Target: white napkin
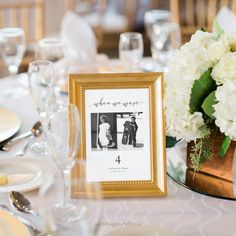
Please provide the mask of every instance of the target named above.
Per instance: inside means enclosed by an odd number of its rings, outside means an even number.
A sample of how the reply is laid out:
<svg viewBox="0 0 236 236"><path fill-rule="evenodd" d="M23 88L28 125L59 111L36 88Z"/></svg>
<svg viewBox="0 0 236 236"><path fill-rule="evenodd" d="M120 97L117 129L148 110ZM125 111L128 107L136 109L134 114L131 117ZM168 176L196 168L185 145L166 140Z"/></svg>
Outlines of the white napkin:
<svg viewBox="0 0 236 236"><path fill-rule="evenodd" d="M7 184L8 186L13 185L18 185L27 183L31 181L35 176L35 174L31 173L25 173L27 174L21 173L17 173L19 174L12 174L8 176L8 184Z"/></svg>
<svg viewBox="0 0 236 236"><path fill-rule="evenodd" d="M64 43L66 47L66 57L69 62L70 66L73 66L73 64L82 65L87 65L91 64L96 60L97 52L96 38L94 33L90 26L80 17L75 12L70 11L65 14L62 20L61 27L61 38Z"/></svg>
<svg viewBox="0 0 236 236"><path fill-rule="evenodd" d="M225 33L232 33L236 32L236 16L231 10L226 7L223 7L218 13L216 17L216 19L221 27L222 27Z"/></svg>

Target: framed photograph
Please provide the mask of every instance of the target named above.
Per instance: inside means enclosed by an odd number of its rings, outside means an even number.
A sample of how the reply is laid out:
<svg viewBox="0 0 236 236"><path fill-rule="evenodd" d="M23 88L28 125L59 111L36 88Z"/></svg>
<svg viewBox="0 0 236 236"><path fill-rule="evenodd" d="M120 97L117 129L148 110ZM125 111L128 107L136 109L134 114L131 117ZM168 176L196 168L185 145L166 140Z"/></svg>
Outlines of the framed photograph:
<svg viewBox="0 0 236 236"><path fill-rule="evenodd" d="M72 178L85 175L88 182L101 182L104 197L161 196L166 195L166 170L165 147L165 134L163 104L163 79L161 73L134 73L130 74L86 74L70 75L69 93L70 97L70 102L76 104L81 116L81 143L77 158L86 160L86 171L82 172L74 168ZM72 186L72 195L76 198L80 193L76 186Z"/></svg>

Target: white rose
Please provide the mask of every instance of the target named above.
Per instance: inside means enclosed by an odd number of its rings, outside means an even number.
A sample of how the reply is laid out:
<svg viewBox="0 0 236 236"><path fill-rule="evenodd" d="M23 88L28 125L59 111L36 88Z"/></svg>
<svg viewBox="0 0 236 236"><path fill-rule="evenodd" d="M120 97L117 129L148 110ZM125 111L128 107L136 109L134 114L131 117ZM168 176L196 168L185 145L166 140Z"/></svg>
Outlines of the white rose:
<svg viewBox="0 0 236 236"><path fill-rule="evenodd" d="M193 46L199 46L203 47L207 49L212 43L218 39L217 35L214 33L202 32L204 31L199 30L194 34L193 34L189 43L185 44L185 46L183 46L183 48Z"/></svg>
<svg viewBox="0 0 236 236"><path fill-rule="evenodd" d="M218 64L216 64L212 71L211 75L216 82L218 84L222 84L227 81L236 80L236 52L232 52L234 53L228 53L224 55L223 55Z"/></svg>
<svg viewBox="0 0 236 236"><path fill-rule="evenodd" d="M218 41L213 42L208 48L208 53L211 60L215 62L213 63L217 63L223 55L230 52L230 47L228 39L225 35L221 35L221 36Z"/></svg>
<svg viewBox="0 0 236 236"><path fill-rule="evenodd" d="M223 85L218 87L216 91L216 99L218 102L214 107L215 111L213 115L216 119L215 122L218 127L219 127L221 132L230 137L230 139L236 141L236 108L235 104L236 98L236 81L228 81L223 84Z"/></svg>
<svg viewBox="0 0 236 236"><path fill-rule="evenodd" d="M233 34L227 34L226 36L228 39L231 49L233 52L236 51L236 33L231 33Z"/></svg>

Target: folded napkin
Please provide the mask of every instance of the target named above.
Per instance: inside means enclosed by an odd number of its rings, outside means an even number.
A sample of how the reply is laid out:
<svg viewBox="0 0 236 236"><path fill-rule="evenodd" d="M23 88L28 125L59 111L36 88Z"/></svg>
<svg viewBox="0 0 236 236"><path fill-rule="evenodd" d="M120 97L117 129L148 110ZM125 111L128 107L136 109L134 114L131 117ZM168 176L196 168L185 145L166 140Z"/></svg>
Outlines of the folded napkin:
<svg viewBox="0 0 236 236"><path fill-rule="evenodd" d="M232 33L236 32L236 16L231 10L226 7L223 7L218 13L216 17L216 19L222 28L224 29L225 33Z"/></svg>
<svg viewBox="0 0 236 236"><path fill-rule="evenodd" d="M0 174L0 187L6 187L19 185L23 185L27 183L28 183L41 174L41 172L36 173L38 174L30 173L20 173L12 174L8 175Z"/></svg>
<svg viewBox="0 0 236 236"><path fill-rule="evenodd" d="M92 65L95 60L96 60L97 52L96 38L94 33L90 26L78 15L75 13L70 11L65 14L62 20L61 27L61 37L62 41L65 45L66 49L65 51L65 55L69 63L69 65L73 67L73 64L78 65Z"/></svg>

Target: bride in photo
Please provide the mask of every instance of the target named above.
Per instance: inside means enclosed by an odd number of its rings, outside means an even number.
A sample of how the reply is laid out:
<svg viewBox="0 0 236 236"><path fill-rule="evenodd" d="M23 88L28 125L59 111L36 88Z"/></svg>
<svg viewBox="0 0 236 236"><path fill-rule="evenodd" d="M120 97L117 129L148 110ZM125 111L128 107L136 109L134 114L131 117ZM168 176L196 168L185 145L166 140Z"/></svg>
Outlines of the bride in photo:
<svg viewBox="0 0 236 236"><path fill-rule="evenodd" d="M100 123L99 127L99 131L98 138L100 143L99 143L102 148L102 150L107 150L108 147L112 147L110 146L113 144L112 139L111 130L111 125L109 124L107 116L103 115L100 118L101 125ZM111 145L109 145L110 143Z"/></svg>

